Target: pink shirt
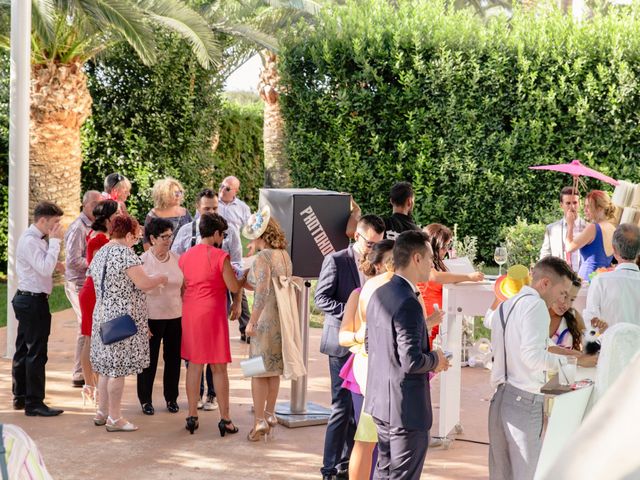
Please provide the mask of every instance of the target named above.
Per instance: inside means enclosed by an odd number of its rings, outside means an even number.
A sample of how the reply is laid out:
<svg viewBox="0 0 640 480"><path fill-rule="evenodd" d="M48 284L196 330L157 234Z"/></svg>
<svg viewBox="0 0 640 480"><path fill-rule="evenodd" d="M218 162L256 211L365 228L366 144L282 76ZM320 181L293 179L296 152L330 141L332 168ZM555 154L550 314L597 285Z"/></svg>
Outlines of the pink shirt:
<svg viewBox="0 0 640 480"><path fill-rule="evenodd" d="M181 289L183 282L183 274L178 264L179 255L169 251L169 258L164 262L160 262L149 249L141 257L145 273L150 276L165 274L168 278L168 283L162 287L158 287L146 292L149 319L173 319L180 318L182 314L182 308Z"/></svg>

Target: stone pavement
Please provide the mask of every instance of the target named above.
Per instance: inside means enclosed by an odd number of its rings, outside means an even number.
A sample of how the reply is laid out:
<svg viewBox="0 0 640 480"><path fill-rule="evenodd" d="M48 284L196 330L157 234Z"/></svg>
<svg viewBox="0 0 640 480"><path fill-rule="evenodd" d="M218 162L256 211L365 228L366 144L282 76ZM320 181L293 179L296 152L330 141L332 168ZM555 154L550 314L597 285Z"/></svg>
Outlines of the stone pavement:
<svg viewBox="0 0 640 480"><path fill-rule="evenodd" d="M54 314L47 369L47 404L65 409L64 415L52 418L26 417L23 412L14 412L11 403L11 361L5 358L6 328L0 328L0 422L18 424L36 441L53 478L66 480L87 479L150 479L169 478L182 480L199 479L251 480L284 479L319 479L325 430L323 426L288 429L278 426L275 438L267 443L250 443L245 438L252 425L250 381L243 378L238 363L248 355L248 345L240 343L236 324L231 324L233 363L230 367L231 417L240 430L238 434L220 438L216 425L219 419L217 411L200 413L200 429L192 436L184 428L187 401L184 389L184 370L181 379L180 412L172 415L166 411L161 391L162 361L159 366L154 393L156 415L149 417L142 414L136 396L135 377L126 378L123 411L125 416L141 428L135 433L108 433L105 429L92 425L92 408L83 408L80 389L71 387L70 378L76 323L71 309ZM488 477L487 464L488 446L456 440L448 450L437 448L429 449L422 478L438 480L451 479L484 479ZM488 443L486 422L491 391L488 370L464 368L462 378L462 404L461 419L465 432L458 438ZM308 400L326 406L330 403L328 368L326 357L319 353L320 329L311 329L308 390ZM438 382L437 378L432 384L435 423L432 431L437 431ZM289 381L282 381L280 399L289 399Z"/></svg>

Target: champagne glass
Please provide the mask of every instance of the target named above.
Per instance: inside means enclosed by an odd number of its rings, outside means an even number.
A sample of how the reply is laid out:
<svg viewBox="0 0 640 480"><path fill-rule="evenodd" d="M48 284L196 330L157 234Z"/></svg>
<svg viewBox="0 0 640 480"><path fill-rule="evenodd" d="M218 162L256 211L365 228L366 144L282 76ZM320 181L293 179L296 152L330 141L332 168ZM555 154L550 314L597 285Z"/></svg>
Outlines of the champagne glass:
<svg viewBox="0 0 640 480"><path fill-rule="evenodd" d="M508 253L506 248L504 247L498 247L495 249L494 256L494 260L499 266L499 277L502 273L501 272L502 265L506 263L507 261Z"/></svg>

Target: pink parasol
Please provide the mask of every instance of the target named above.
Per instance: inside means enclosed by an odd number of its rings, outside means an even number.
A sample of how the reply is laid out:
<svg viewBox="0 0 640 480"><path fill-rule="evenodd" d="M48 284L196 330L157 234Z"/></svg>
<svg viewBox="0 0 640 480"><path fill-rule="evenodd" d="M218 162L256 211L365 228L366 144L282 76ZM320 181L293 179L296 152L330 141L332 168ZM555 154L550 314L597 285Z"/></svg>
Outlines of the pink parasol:
<svg viewBox="0 0 640 480"><path fill-rule="evenodd" d="M530 169L543 170L548 170L557 171L569 174L574 177L574 187L577 187L579 176L585 176L590 177L610 184L616 186L618 185L618 181L597 171L583 165L580 161L576 159L569 163L552 165L542 165L529 167Z"/></svg>

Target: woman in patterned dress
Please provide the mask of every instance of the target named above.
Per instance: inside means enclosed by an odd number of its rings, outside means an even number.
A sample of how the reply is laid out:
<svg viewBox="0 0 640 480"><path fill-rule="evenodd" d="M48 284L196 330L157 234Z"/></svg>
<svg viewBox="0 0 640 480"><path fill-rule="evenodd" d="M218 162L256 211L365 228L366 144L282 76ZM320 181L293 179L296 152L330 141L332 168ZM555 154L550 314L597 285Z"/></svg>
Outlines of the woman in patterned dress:
<svg viewBox="0 0 640 480"><path fill-rule="evenodd" d="M121 412L121 403L125 376L140 373L149 365L149 349L146 296L144 292L167 283L167 275L159 275L152 278L145 274L141 261L132 248L140 239L140 227L136 220L127 215L114 217L111 224L111 241L101 248L95 256L87 272L93 279L96 291L96 301L93 317L90 358L93 368L99 375L98 385L99 403L94 422L98 426L105 425L108 432L125 431L135 431L138 427L123 418ZM101 324L128 313L136 323L137 331L134 335L123 340L106 345L101 341L100 328Z"/></svg>
<svg viewBox="0 0 640 480"><path fill-rule="evenodd" d="M262 356L267 372L252 377L252 393L255 419L254 427L248 435L248 440L257 441L264 437L278 423L274 413L279 390L280 378L284 369L280 320L272 278L276 276L290 276L292 272L292 262L286 250L286 238L280 226L269 214L267 208L267 213L259 212L253 215L242 232L244 236L253 241L257 254L247 278L247 288L254 290L253 309L245 333L251 337L250 350L250 357Z"/></svg>

